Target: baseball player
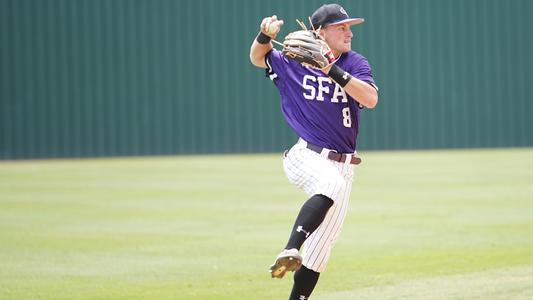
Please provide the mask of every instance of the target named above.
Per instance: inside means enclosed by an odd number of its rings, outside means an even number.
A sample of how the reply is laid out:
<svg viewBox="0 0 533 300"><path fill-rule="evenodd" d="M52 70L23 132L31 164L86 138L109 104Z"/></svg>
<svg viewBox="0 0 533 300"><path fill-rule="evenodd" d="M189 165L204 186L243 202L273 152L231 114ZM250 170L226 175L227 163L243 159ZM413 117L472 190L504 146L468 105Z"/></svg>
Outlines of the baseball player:
<svg viewBox="0 0 533 300"><path fill-rule="evenodd" d="M374 108L378 101L378 89L373 79L371 68L366 58L351 49L352 34L351 27L365 21L360 18L350 18L345 10L337 3L320 6L311 16L312 28L316 29L317 35L326 42L334 56L324 68L312 68L303 64L285 51L273 49L272 40L276 38L284 22L273 15L262 20L259 33L250 50L250 59L253 65L266 69L267 76L273 81L280 94L282 111L287 122L300 138L292 148L284 153L283 164L285 173L291 183L302 189L309 197L301 208L290 233L289 240L270 268L272 278L281 278L289 271L295 271L293 288L289 299L300 300L308 299L326 266L333 246L342 227L350 197L354 168L361 160L356 153L356 140L358 132L360 111L364 108Z"/></svg>

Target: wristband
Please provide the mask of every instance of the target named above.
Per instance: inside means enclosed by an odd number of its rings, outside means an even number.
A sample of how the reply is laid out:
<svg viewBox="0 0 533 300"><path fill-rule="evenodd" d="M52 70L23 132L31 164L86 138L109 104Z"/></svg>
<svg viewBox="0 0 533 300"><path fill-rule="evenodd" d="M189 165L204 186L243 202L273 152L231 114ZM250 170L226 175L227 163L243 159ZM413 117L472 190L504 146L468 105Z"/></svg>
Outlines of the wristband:
<svg viewBox="0 0 533 300"><path fill-rule="evenodd" d="M256 40L257 42L261 44L268 44L270 42L271 38L271 37L267 35L262 32L261 32L257 35Z"/></svg>
<svg viewBox="0 0 533 300"><path fill-rule="evenodd" d="M333 64L329 72L328 71L328 76L329 76L342 87L346 86L352 77L349 73L345 71L341 68L335 64Z"/></svg>

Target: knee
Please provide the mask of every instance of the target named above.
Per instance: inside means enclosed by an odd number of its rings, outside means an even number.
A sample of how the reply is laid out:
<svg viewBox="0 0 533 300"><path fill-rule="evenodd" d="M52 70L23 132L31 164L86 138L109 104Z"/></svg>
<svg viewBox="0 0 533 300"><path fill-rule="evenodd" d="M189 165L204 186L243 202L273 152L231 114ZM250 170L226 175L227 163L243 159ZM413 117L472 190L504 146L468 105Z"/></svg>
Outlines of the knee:
<svg viewBox="0 0 533 300"><path fill-rule="evenodd" d="M322 210L326 210L330 208L334 204L334 200L327 196L320 194L314 194L308 201L309 205L316 209Z"/></svg>

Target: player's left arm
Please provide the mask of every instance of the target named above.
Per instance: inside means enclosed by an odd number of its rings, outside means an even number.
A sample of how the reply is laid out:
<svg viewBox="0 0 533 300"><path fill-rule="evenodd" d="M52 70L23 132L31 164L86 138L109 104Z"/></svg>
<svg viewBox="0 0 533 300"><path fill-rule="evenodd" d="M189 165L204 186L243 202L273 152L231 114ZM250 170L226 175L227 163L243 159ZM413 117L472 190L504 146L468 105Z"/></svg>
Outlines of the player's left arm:
<svg viewBox="0 0 533 300"><path fill-rule="evenodd" d="M352 98L356 99L358 103L369 109L376 107L378 100L378 92L376 88L369 83L358 79L354 77L352 77L344 88L345 92L349 94Z"/></svg>
<svg viewBox="0 0 533 300"><path fill-rule="evenodd" d="M352 98L356 99L359 104L367 108L371 109L377 106L378 100L378 92L377 87L365 81L359 79L346 72L339 67L334 64L322 69L322 71L342 86L345 92L349 94Z"/></svg>

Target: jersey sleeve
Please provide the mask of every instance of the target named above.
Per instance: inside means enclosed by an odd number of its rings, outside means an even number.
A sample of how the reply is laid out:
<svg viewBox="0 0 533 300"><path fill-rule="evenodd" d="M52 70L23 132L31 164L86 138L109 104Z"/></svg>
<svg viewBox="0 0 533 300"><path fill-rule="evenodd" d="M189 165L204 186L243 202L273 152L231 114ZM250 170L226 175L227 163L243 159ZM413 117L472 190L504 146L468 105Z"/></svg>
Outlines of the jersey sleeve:
<svg viewBox="0 0 533 300"><path fill-rule="evenodd" d="M369 84L377 90L378 90L378 88L373 78L373 76L372 71L367 59L365 57L361 56L360 56L358 60L352 66L351 75L355 77L360 80L367 82Z"/></svg>
<svg viewBox="0 0 533 300"><path fill-rule="evenodd" d="M289 63L287 59L282 52L275 49L273 49L265 55L265 63L267 67L266 72L266 76L270 78L271 80L276 81L276 79L285 77L287 67Z"/></svg>

